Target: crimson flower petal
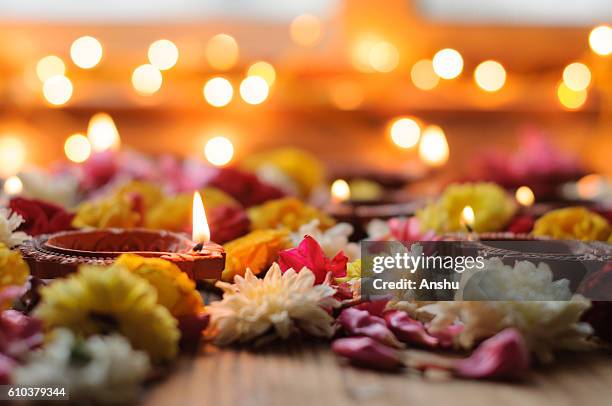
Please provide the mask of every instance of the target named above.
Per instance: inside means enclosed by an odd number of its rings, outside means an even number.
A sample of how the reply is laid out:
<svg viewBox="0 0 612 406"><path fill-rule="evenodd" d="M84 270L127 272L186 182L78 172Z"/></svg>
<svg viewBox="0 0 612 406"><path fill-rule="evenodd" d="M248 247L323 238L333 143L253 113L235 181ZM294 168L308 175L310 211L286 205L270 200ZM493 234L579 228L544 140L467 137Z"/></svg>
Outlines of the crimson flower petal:
<svg viewBox="0 0 612 406"><path fill-rule="evenodd" d="M401 349L402 345L388 327L384 319L380 317L371 315L366 310L360 310L352 307L343 310L337 319L337 321L347 334L352 335L361 335L370 337L380 342Z"/></svg>
<svg viewBox="0 0 612 406"><path fill-rule="evenodd" d="M384 318L388 326L398 339L404 342L428 348L435 348L439 346L440 342L437 338L429 334L422 323L409 317L407 313L402 311L392 311L385 313Z"/></svg>
<svg viewBox="0 0 612 406"><path fill-rule="evenodd" d="M334 277L341 277L346 276L346 268L348 259L341 251L331 260L325 257L323 250L315 239L310 236L306 235L298 247L284 250L279 253L278 262L282 271L285 272L289 269L293 269L298 272L305 267L311 270L315 276L315 284L320 284L324 282L328 272L332 272Z"/></svg>
<svg viewBox="0 0 612 406"><path fill-rule="evenodd" d="M482 379L483 378L517 378L529 369L529 351L522 335L517 329L512 328L508 328L481 343L472 354L470 357L459 361L455 364L455 373L461 377Z"/></svg>
<svg viewBox="0 0 612 406"><path fill-rule="evenodd" d="M335 340L332 344L332 351L339 355L347 358L354 364L365 367L383 370L396 370L403 366L400 353L393 348L385 345L369 337L351 337L347 338L342 338Z"/></svg>

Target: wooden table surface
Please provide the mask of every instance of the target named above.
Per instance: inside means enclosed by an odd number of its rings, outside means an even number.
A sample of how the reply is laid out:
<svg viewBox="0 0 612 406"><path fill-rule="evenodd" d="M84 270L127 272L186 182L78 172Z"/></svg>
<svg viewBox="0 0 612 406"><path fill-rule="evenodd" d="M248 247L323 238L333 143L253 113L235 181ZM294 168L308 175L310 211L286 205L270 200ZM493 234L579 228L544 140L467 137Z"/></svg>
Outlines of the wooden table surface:
<svg viewBox="0 0 612 406"><path fill-rule="evenodd" d="M540 367L519 383L506 383L460 380L441 380L426 378L413 372L383 373L356 368L341 364L326 344L308 343L280 344L273 349L254 351L246 349L220 349L210 345L203 347L197 355L182 358L168 377L149 388L144 398L144 405L212 405L216 406L235 405L245 406L360 405L408 405L447 406L452 405L491 406L517 405L526 406L570 406L612 405L612 354L603 352L562 355L553 366Z"/></svg>

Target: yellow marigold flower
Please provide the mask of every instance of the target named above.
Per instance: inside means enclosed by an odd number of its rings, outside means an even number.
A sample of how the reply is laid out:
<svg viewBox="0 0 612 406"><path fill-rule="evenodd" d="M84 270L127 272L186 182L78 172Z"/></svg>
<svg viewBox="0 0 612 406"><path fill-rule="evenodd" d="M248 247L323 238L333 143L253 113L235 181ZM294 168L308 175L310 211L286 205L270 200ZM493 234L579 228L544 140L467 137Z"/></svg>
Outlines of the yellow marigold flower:
<svg viewBox="0 0 612 406"><path fill-rule="evenodd" d="M29 276L29 268L27 264L23 259L19 252L10 250L5 244L0 242L0 292L4 289L13 286L21 286L25 284ZM4 309L8 304L0 300L0 311Z"/></svg>
<svg viewBox="0 0 612 406"><path fill-rule="evenodd" d="M587 241L599 240L605 241L612 237L612 227L606 219L598 214L588 210L583 207L569 207L551 211L540 218L535 222L533 234L537 236L548 236L557 239L575 239Z"/></svg>
<svg viewBox="0 0 612 406"><path fill-rule="evenodd" d="M159 258L147 258L132 254L122 254L114 263L110 268L123 268L145 279L157 289L157 302L169 310L172 315L176 317L184 315L196 314L203 310L203 301L196 289L195 283L173 263Z"/></svg>
<svg viewBox="0 0 612 406"><path fill-rule="evenodd" d="M324 231L334 225L335 221L330 217L316 208L307 204L296 198L289 197L280 199L271 200L261 205L249 208L248 211L248 216L251 222L251 229L255 230L260 229L267 229L285 227L292 231L297 231L301 226L310 222L315 219L319 220L319 228Z"/></svg>
<svg viewBox="0 0 612 406"><path fill-rule="evenodd" d="M162 200L149 211L146 216L146 228L161 229L173 231L184 231L191 225L192 205L193 197L188 194L180 194L175 196L169 197Z"/></svg>
<svg viewBox="0 0 612 406"><path fill-rule="evenodd" d="M161 229L175 231L183 231L191 227L192 217L193 194L183 193L163 199L162 199L146 214L146 228ZM205 210L209 211L216 207L225 205L230 206L240 206L240 203L220 189L212 187L208 187L200 190L203 200Z"/></svg>
<svg viewBox="0 0 612 406"><path fill-rule="evenodd" d="M122 185L112 193L115 197L120 196L125 196L129 198L133 195L137 195L141 197L143 201L144 209L147 210L151 208L159 202L163 197L163 192L161 186L155 183L143 181L133 180Z"/></svg>
<svg viewBox="0 0 612 406"><path fill-rule="evenodd" d="M347 273L345 277L335 278L338 283L342 283L361 278L361 270L362 266L361 259L358 259L354 261L347 264Z"/></svg>
<svg viewBox="0 0 612 406"><path fill-rule="evenodd" d="M137 210L131 197L124 195L116 195L99 200L91 201L87 201L78 206L76 215L72 222L73 227L78 228L85 228L89 227L98 228L133 228L140 225L142 221L141 215Z"/></svg>
<svg viewBox="0 0 612 406"><path fill-rule="evenodd" d="M510 221L516 210L516 206L514 202L501 187L493 183L467 183L463 184L452 184L447 187L439 199L429 204L417 213L423 231L433 230L437 233L460 231L465 231L465 226L461 224L462 211L467 206L471 206L475 214L474 224L470 226L477 232L488 232L501 230Z"/></svg>
<svg viewBox="0 0 612 406"><path fill-rule="evenodd" d="M269 267L276 259L280 250L290 247L289 233L285 230L265 229L267 230L257 230L237 239L225 244L224 247L226 254L226 264L221 278L226 281L232 280L236 274L243 277L248 267L254 274L258 274Z"/></svg>
<svg viewBox="0 0 612 406"><path fill-rule="evenodd" d="M323 182L325 174L323 165L315 156L305 151L294 148L284 148L252 155L245 160L241 165L246 169L255 172L262 168L271 166L276 168L294 181L302 196L308 196L315 187Z"/></svg>
<svg viewBox="0 0 612 406"><path fill-rule="evenodd" d="M42 299L34 314L43 321L47 329L67 327L77 334L87 336L117 332L127 338L135 349L146 351L154 361L170 360L176 356L180 334L178 329L176 320L165 307L157 303L157 294L155 288L144 279L121 268L103 269L92 267L82 267L79 272L67 278L58 280L40 290Z"/></svg>

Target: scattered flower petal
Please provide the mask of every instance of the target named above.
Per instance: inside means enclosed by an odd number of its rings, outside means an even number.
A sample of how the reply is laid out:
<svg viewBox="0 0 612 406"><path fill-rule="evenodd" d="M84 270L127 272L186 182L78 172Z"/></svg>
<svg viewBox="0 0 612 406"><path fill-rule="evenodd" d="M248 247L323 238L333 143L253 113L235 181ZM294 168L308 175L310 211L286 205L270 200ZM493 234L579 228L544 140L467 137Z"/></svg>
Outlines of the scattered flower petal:
<svg viewBox="0 0 612 406"><path fill-rule="evenodd" d="M348 358L353 363L360 366L383 370L397 370L403 366L400 352L369 337L349 337L335 340L332 344L332 351L338 355Z"/></svg>
<svg viewBox="0 0 612 406"><path fill-rule="evenodd" d="M348 335L360 335L370 337L384 344L398 348L402 348L403 346L387 326L385 319L372 315L364 310L360 310L352 307L343 310L337 319L338 323Z"/></svg>
<svg viewBox="0 0 612 406"><path fill-rule="evenodd" d="M315 275L315 285L323 282L330 271L334 277L345 277L348 258L341 252L337 253L335 257L330 259L325 256L322 249L315 239L306 235L298 247L285 250L280 252L278 260L280 266L283 271L290 269L299 269L306 268L312 271Z"/></svg>

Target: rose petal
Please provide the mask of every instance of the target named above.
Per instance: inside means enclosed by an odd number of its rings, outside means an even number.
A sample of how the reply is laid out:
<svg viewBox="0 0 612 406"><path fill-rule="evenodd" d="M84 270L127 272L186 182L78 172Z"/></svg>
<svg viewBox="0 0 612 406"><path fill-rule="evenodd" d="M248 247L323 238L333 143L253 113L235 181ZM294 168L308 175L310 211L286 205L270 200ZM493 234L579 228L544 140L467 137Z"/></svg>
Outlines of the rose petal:
<svg viewBox="0 0 612 406"><path fill-rule="evenodd" d="M180 344L184 347L190 347L199 343L203 332L209 324L210 315L206 313L200 313L198 314L191 314L179 316L177 317L178 321L178 325L181 335Z"/></svg>
<svg viewBox="0 0 612 406"><path fill-rule="evenodd" d="M349 338L342 338L335 340L332 344L332 351L339 355L347 358L353 363L362 366L376 369L387 370L396 370L403 366L400 353L391 347L385 345L369 337L351 337Z"/></svg>
<svg viewBox="0 0 612 406"><path fill-rule="evenodd" d="M508 328L481 343L472 354L470 357L456 362L455 367L455 373L459 376L463 377L480 379L485 378L517 378L529 369L529 351L523 338L520 332L513 328Z"/></svg>
<svg viewBox="0 0 612 406"><path fill-rule="evenodd" d="M16 366L16 362L12 359L0 353L0 385L5 385L10 383L10 378L12 369Z"/></svg>
<svg viewBox="0 0 612 406"><path fill-rule="evenodd" d="M278 262L283 272L285 272L289 269L299 270L306 268L312 271L315 276L315 284L319 284L323 283L328 272L332 272L334 277L342 277L346 276L346 267L348 262L348 258L341 251L331 260L325 257L323 250L315 239L310 236L306 235L298 247L281 251L279 254Z"/></svg>
<svg viewBox="0 0 612 406"><path fill-rule="evenodd" d="M392 311L385 313L384 318L388 326L399 340L407 343L429 348L437 348L440 344L440 340L428 333L422 323L409 317L407 313L402 311Z"/></svg>
<svg viewBox="0 0 612 406"><path fill-rule="evenodd" d="M380 317L371 315L366 310L360 310L353 307L343 310L337 319L337 321L347 334L352 335L361 335L370 337L384 344L399 348L403 347L388 327L384 319Z"/></svg>

